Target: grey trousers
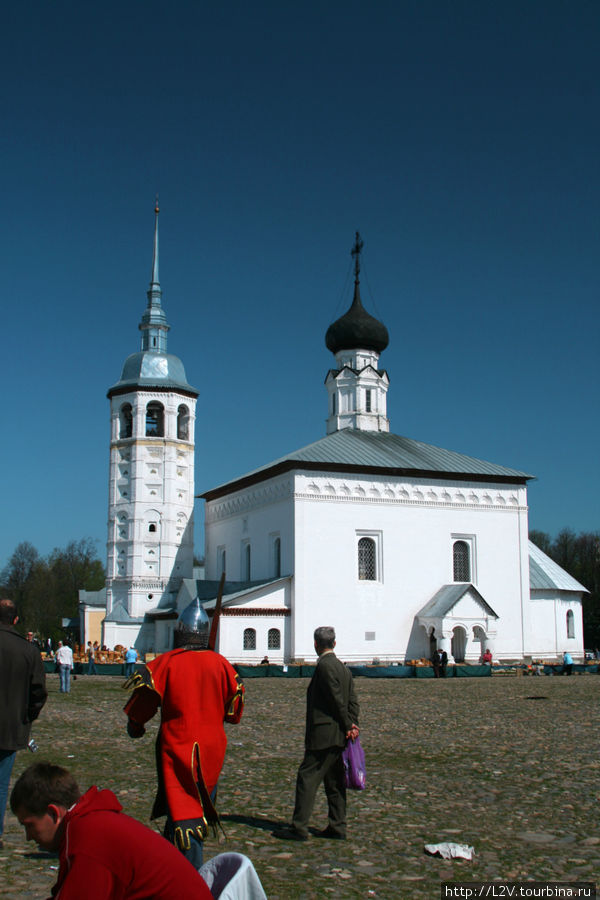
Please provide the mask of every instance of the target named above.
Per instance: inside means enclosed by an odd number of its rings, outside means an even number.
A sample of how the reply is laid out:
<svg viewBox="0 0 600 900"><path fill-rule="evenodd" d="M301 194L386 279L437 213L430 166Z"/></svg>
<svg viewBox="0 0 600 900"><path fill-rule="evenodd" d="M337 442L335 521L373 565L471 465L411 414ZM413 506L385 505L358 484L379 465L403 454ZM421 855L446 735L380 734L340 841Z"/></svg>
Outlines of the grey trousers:
<svg viewBox="0 0 600 900"><path fill-rule="evenodd" d="M343 747L333 747L322 750L307 750L297 773L295 807L292 819L292 825L300 834L308 834L308 826L319 784L323 782L328 804L328 824L330 829L342 835L346 834L346 791L342 755Z"/></svg>

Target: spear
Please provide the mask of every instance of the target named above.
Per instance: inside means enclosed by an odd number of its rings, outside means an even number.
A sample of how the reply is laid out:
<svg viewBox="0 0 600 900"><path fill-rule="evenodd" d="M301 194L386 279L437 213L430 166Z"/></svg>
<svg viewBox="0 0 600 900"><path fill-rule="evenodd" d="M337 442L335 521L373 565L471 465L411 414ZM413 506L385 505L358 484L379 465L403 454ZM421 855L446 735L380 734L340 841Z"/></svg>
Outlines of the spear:
<svg viewBox="0 0 600 900"><path fill-rule="evenodd" d="M218 591L216 603L212 619L210 632L208 642L208 649L213 650L215 649L219 620L221 609L223 591L225 582L225 571L223 571L220 581Z"/></svg>

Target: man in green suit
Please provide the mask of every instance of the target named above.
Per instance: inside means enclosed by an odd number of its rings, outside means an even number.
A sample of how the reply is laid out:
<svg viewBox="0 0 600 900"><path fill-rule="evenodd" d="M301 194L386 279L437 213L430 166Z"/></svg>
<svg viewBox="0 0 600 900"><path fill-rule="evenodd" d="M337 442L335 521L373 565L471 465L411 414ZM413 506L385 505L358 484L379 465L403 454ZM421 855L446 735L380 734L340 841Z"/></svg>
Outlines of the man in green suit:
<svg viewBox="0 0 600 900"><path fill-rule="evenodd" d="M359 707L350 670L333 653L336 642L334 628L321 626L314 631L314 644L318 657L316 669L308 688L305 743L305 754L297 775L295 806L291 826L276 836L297 840L306 840L308 836L308 824L319 784L323 782L328 804L328 826L317 836L342 840L346 838L346 793L342 753L347 739L355 739L359 733L358 723Z"/></svg>

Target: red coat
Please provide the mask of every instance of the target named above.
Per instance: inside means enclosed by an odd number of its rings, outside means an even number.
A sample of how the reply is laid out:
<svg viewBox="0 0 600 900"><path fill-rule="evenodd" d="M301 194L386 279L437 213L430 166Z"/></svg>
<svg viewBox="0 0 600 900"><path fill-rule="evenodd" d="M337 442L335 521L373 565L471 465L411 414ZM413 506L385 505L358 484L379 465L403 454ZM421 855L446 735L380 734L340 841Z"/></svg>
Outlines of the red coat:
<svg viewBox="0 0 600 900"><path fill-rule="evenodd" d="M174 822L202 819L215 823L217 816L209 796L217 784L224 760L227 741L223 722L238 723L243 711L244 687L230 663L218 653L208 650L175 649L161 655L147 664L145 672L125 708L125 712L133 722L144 725L161 706L161 723L157 749L159 787L152 818L169 813Z"/></svg>
<svg viewBox="0 0 600 900"><path fill-rule="evenodd" d="M192 865L171 843L154 831L121 812L122 808L112 791L91 787L68 812L63 821L65 826L59 853L59 874L51 896L57 900L176 900L210 900L212 895L205 882Z"/></svg>

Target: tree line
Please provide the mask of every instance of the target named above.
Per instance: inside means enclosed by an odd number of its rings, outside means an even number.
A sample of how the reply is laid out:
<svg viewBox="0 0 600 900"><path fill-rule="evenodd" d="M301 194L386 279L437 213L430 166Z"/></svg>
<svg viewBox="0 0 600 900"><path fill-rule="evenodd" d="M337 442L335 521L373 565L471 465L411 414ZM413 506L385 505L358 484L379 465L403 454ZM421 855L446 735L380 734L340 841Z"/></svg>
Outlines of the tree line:
<svg viewBox="0 0 600 900"><path fill-rule="evenodd" d="M78 616L78 589L99 590L105 586L105 569L97 554L95 543L90 537L69 542L64 549L56 548L46 557L42 557L30 542L19 543L0 575L0 595L10 597L17 604L20 619L16 629L23 633L30 631L43 640L51 638L54 644L65 636L65 630L62 625L62 618L73 618Z"/></svg>
<svg viewBox="0 0 600 900"><path fill-rule="evenodd" d="M600 532L583 532L577 535L571 529L565 528L554 538L545 532L532 530L529 536L531 541L587 589L591 593L583 595L583 620L585 648L600 648Z"/></svg>

